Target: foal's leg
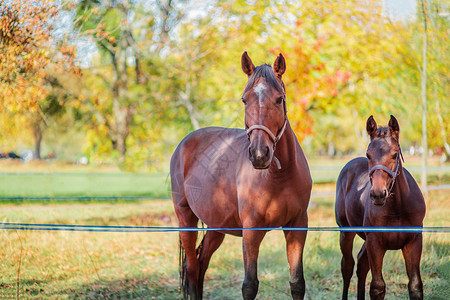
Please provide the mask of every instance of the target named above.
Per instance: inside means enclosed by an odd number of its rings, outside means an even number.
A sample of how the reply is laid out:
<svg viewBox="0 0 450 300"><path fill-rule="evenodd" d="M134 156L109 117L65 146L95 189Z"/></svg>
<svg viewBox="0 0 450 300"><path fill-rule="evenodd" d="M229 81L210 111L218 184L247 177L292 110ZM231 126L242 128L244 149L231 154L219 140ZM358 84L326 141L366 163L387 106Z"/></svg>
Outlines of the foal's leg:
<svg viewBox="0 0 450 300"><path fill-rule="evenodd" d="M225 235L216 231L208 231L206 234L197 250L198 252L198 259L200 268L198 286L200 297L203 293L203 289L204 277L213 253L216 251L223 241Z"/></svg>
<svg viewBox="0 0 450 300"><path fill-rule="evenodd" d="M372 280L370 286L370 298L373 299L380 300L384 299L386 290L386 286L382 274L382 268L383 260L386 250L377 239L377 235L380 233L371 233L366 235L366 245L368 253L368 258L372 276Z"/></svg>
<svg viewBox="0 0 450 300"><path fill-rule="evenodd" d="M290 271L290 278L291 294L293 299L303 299L305 292L305 282L303 272L303 267L302 256L306 238L307 232L305 231L284 231L286 242L287 257L289 265ZM307 218L306 214L299 218L293 223L288 225L287 227L307 227Z"/></svg>
<svg viewBox="0 0 450 300"><path fill-rule="evenodd" d="M415 237L404 246L402 250L405 261L406 269L409 280L408 288L409 294L410 299L423 299L423 286L420 274L420 263L422 248L422 234L418 233Z"/></svg>
<svg viewBox="0 0 450 300"><path fill-rule="evenodd" d="M357 299L359 300L363 300L365 297L365 286L367 274L370 268L369 265L368 257L366 248L366 244L364 243L358 255L357 271L356 272L358 278L358 282Z"/></svg>
<svg viewBox="0 0 450 300"><path fill-rule="evenodd" d="M198 288L199 276L199 263L197 257L196 249L197 231L180 231L180 237L181 245L185 251L186 259L182 261L182 281L183 295L184 299L189 298L193 300L201 299L201 294ZM176 214L179 220L180 227L197 227L198 219L188 206L180 206L176 204L174 206Z"/></svg>
<svg viewBox="0 0 450 300"><path fill-rule="evenodd" d="M341 271L343 278L343 288L342 299L348 299L348 291L351 279L353 272L355 262L352 254L353 244L354 238L356 234L355 232L348 232L340 231L340 248L342 253L341 266Z"/></svg>
<svg viewBox="0 0 450 300"><path fill-rule="evenodd" d="M253 230L243 230L243 256L245 272L245 276L244 281L242 287L242 293L244 300L251 300L255 299L258 290L259 282L257 278L257 261L259 252L259 248L262 241L267 231ZM248 225L243 227L249 227Z"/></svg>

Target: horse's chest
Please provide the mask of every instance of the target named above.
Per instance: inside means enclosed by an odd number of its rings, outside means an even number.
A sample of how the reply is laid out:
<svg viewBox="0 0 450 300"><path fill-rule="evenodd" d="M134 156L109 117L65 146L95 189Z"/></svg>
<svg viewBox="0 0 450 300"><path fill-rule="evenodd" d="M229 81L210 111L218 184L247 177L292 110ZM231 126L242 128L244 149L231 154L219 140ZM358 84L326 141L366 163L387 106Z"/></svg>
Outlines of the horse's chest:
<svg viewBox="0 0 450 300"><path fill-rule="evenodd" d="M381 233L377 232L375 233L369 233L368 236L373 234L374 238L373 240L378 241L375 243L379 245L383 248L387 250L398 250L403 248L417 233L394 232L387 232ZM372 241L372 246L369 246L369 248L375 246Z"/></svg>
<svg viewBox="0 0 450 300"><path fill-rule="evenodd" d="M264 226L276 227L277 226L284 226L288 220L294 219L296 215L299 215L307 209L307 203L305 204L298 195L296 195L295 190L286 189L281 192L275 193L266 192L264 193L253 194L250 201L245 200L241 197L240 210L240 216L244 223L246 219L257 224L264 224Z"/></svg>
<svg viewBox="0 0 450 300"><path fill-rule="evenodd" d="M406 213L397 213L390 211L383 214L380 213L371 215L370 217L365 219L364 226L382 227L401 229L401 228L415 226L411 216ZM397 250L402 248L411 238L415 234L398 231L400 232L393 232L373 233L377 238L378 242L383 245L384 248L388 250Z"/></svg>

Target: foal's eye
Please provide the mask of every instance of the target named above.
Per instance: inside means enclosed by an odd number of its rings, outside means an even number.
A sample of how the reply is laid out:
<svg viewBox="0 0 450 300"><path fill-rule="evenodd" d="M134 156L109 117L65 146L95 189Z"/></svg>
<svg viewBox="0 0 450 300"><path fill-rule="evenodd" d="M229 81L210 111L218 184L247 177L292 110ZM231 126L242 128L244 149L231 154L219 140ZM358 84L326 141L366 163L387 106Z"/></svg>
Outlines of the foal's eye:
<svg viewBox="0 0 450 300"><path fill-rule="evenodd" d="M241 99L244 104L247 104L246 100L242 97Z"/></svg>
<svg viewBox="0 0 450 300"><path fill-rule="evenodd" d="M277 104L281 104L283 100L283 97L278 97L280 98L277 98L276 102Z"/></svg>
<svg viewBox="0 0 450 300"><path fill-rule="evenodd" d="M368 153L367 154L366 152L366 156L370 161L371 157Z"/></svg>
<svg viewBox="0 0 450 300"><path fill-rule="evenodd" d="M392 159L397 159L398 155L396 152L392 157Z"/></svg>

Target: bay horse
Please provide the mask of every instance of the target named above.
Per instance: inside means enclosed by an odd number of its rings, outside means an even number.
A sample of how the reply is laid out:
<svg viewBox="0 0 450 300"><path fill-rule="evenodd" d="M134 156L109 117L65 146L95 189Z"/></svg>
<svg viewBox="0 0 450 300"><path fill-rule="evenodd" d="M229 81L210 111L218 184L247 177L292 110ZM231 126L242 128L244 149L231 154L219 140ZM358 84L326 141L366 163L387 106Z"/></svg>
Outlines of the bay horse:
<svg viewBox="0 0 450 300"><path fill-rule="evenodd" d="M249 78L242 97L245 108L245 122L246 130L240 129L213 127L203 128L191 133L183 139L173 154L170 165L173 203L180 226L197 228L199 219L209 227L220 228L236 228L236 230L208 231L196 250L197 231L180 232L180 248L183 254L181 258L182 269L180 273L184 298L201 299L205 274L212 255L221 244L226 233L243 237L243 256L245 276L242 286L242 295L244 299L254 299L257 294L259 282L257 278L257 262L260 245L267 231L261 230L242 230L238 228L279 227L307 227L307 208L310 197L312 182L307 161L287 118L285 88L282 77L286 69L286 62L281 54L276 58L273 67L266 64L255 67L246 51L241 58L241 68ZM303 299L305 291L302 256L306 235L306 231L284 231L290 274L291 295L295 299Z"/></svg>
<svg viewBox="0 0 450 300"><path fill-rule="evenodd" d="M342 170L337 181L335 211L337 224L341 227L355 226L374 227L422 227L426 209L425 202L421 191L413 177L402 165L402 156L399 141L399 125L397 119L391 115L388 126L378 128L373 116L368 117L366 127L370 140L365 159L361 157L351 160ZM387 250L402 250L403 255L409 280L408 289L410 299L423 299L423 286L420 274L420 263L422 248L422 233L390 232L357 232L365 241L359 253L356 273L358 278L357 299L365 299L365 283L367 274L370 268L372 276L370 287L370 299L384 299L386 287L382 275L383 258ZM347 300L349 286L355 264L352 255L353 242L356 232L340 232L340 246L342 254L341 271L343 278L343 289L342 298Z"/></svg>

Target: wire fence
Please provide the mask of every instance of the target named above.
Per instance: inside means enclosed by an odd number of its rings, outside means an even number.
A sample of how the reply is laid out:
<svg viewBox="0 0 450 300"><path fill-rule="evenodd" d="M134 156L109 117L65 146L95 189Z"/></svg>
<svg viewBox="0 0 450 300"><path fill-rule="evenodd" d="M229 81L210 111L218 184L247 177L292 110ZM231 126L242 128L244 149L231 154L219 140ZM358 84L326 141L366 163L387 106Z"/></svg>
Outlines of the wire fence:
<svg viewBox="0 0 450 300"><path fill-rule="evenodd" d="M450 233L450 227L256 227L248 228L244 227L234 228L226 228L208 227L204 228L196 227L176 227L172 226L166 227L162 226L158 227L152 226L134 226L92 225L78 225L56 224L17 223L4 222L0 224L0 230L25 230L48 231L73 231L96 232L140 232L144 233L149 232L176 232L209 231L240 231L247 230L270 231L274 230L293 231L333 232L393 232L416 233Z"/></svg>
<svg viewBox="0 0 450 300"><path fill-rule="evenodd" d="M167 200L171 198L168 196L159 196L161 197L155 196L44 196L40 197L22 196L3 196L5 197L0 197L0 201L18 201L16 202L25 201L34 201L38 202L43 201L128 201L151 200L157 200L155 199L163 200Z"/></svg>
<svg viewBox="0 0 450 300"><path fill-rule="evenodd" d="M34 224L26 223L0 223L0 230L69 231L111 232L170 232L193 231L224 231L249 230L265 230L263 231L278 230L327 232L341 232L345 231L356 232L399 232L422 233L450 233L450 227L293 227L295 228L279 227L243 228L210 228L162 227L140 226L109 226L87 225ZM15 202L30 201L34 202L59 201L135 201L161 199L170 199L169 195L162 196L41 196L37 197L29 196L0 196L0 201L10 201ZM123 174L117 173L55 173L8 173L0 172L0 175L13 175L18 176L25 175L48 176L103 176L112 177L123 176ZM332 197L335 195L334 191L322 191L316 192L312 191L311 197ZM322 171L338 171L342 168L331 166L313 166L311 170ZM429 167L428 171L446 172L450 172L450 166L443 166L439 167ZM450 184L443 184L439 185L428 186L426 190L431 190L450 189ZM135 177L148 176L148 174L125 174ZM420 168L410 167L410 171L420 171Z"/></svg>

